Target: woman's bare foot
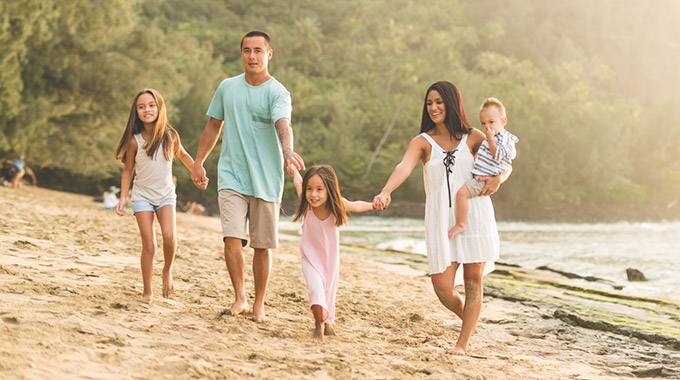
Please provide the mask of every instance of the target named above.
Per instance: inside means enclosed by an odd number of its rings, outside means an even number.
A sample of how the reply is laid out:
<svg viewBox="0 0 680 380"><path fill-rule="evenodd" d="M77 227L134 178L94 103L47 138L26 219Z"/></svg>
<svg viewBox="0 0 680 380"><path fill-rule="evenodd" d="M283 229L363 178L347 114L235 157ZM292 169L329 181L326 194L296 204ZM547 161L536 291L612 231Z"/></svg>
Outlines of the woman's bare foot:
<svg viewBox="0 0 680 380"><path fill-rule="evenodd" d="M324 325L325 324L320 324L315 327L315 329L313 333L313 339L320 341L323 341L325 332Z"/></svg>
<svg viewBox="0 0 680 380"><path fill-rule="evenodd" d="M162 286L163 292L163 297L167 299L170 295L174 293L173 279L171 274L168 274L168 276L163 276L163 288Z"/></svg>
<svg viewBox="0 0 680 380"><path fill-rule="evenodd" d="M328 323L324 323L324 335L333 336L336 334L333 325Z"/></svg>
<svg viewBox="0 0 680 380"><path fill-rule="evenodd" d="M453 239L455 237L460 234L464 233L466 230L465 225L459 225L457 224L449 230L448 233L449 240Z"/></svg>
<svg viewBox="0 0 680 380"><path fill-rule="evenodd" d="M147 304L151 304L152 303L153 295L151 294L143 294L141 298L140 297L140 302Z"/></svg>
<svg viewBox="0 0 680 380"><path fill-rule="evenodd" d="M458 356L464 356L467 354L466 350L460 347L456 346L455 348L451 350L451 354Z"/></svg>

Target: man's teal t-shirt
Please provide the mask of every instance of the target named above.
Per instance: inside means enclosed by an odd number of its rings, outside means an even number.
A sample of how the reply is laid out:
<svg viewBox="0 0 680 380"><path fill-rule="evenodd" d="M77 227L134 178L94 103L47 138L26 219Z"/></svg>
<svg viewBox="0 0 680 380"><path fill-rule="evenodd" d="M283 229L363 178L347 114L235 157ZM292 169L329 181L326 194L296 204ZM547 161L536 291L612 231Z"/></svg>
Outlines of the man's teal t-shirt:
<svg viewBox="0 0 680 380"><path fill-rule="evenodd" d="M218 167L218 190L231 189L245 195L249 195L271 202L281 202L283 190L284 176L282 149L275 124L281 118L291 118L292 108L290 94L282 84L273 77L257 87L248 84L245 79L245 73L235 77L225 79L217 88L207 112L207 116L224 121L222 144Z"/></svg>

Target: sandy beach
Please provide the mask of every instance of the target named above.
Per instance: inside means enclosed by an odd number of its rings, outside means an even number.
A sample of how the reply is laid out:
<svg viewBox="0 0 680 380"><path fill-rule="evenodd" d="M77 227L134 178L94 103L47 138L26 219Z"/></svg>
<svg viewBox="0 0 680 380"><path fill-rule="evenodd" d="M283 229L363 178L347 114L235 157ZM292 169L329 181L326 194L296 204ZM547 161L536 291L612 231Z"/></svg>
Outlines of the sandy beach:
<svg viewBox="0 0 680 380"><path fill-rule="evenodd" d="M560 288L559 278L499 266L499 270L487 278L483 311L466 357L451 356L446 350L454 346L461 322L438 302L423 268L397 256L390 265L379 260L390 254L343 246L336 323L337 334L317 343L311 338L313 327L297 246L284 241L275 252L266 305L270 323L256 325L248 315L226 316L233 294L222 255L221 231L218 218L177 213L178 250L174 268L175 293L168 299L161 298L162 249L157 247L154 268L154 304L139 303L142 288L139 258L141 243L133 215L119 217L85 196L34 188L17 189L0 188L0 379L89 379L198 378L393 379L416 378L439 379L567 379L680 378L680 348L677 328L680 324L680 305L670 302L643 306L618 302L614 309L601 308L603 295L585 297L575 289ZM658 326L670 326L667 330L602 321L593 327L581 322L590 316L623 313L630 308L630 319ZM253 297L252 274L248 269L245 277L249 296ZM253 253L246 249L248 268ZM648 321L652 312L660 319ZM647 305L647 300L629 300Z"/></svg>

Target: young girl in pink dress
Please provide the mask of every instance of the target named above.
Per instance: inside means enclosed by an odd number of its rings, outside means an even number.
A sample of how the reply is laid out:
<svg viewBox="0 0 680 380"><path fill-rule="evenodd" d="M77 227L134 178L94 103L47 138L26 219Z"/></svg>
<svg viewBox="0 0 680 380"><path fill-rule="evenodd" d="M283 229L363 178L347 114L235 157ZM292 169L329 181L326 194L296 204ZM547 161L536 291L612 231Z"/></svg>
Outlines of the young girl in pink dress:
<svg viewBox="0 0 680 380"><path fill-rule="evenodd" d="M334 335L335 300L338 286L339 270L339 227L348 222L346 212L362 212L374 209L371 202L359 201L349 201L341 196L335 171L330 165L316 165L308 168L303 179L298 171L294 171L294 183L299 199L299 207L293 220L297 221L304 218L300 246L303 273L308 285L311 309L315 319L315 329L313 335L315 339L322 340L324 335Z"/></svg>

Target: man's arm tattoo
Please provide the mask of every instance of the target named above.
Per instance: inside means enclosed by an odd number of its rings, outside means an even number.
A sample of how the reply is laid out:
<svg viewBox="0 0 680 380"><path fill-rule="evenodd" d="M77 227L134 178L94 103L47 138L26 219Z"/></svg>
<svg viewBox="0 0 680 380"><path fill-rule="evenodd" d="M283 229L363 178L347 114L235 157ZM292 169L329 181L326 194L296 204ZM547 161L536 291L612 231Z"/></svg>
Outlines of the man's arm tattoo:
<svg viewBox="0 0 680 380"><path fill-rule="evenodd" d="M278 130L278 134L282 145L283 155L284 161L293 156L293 148L292 129L290 125L290 121L286 118L283 118L278 120L275 124Z"/></svg>

